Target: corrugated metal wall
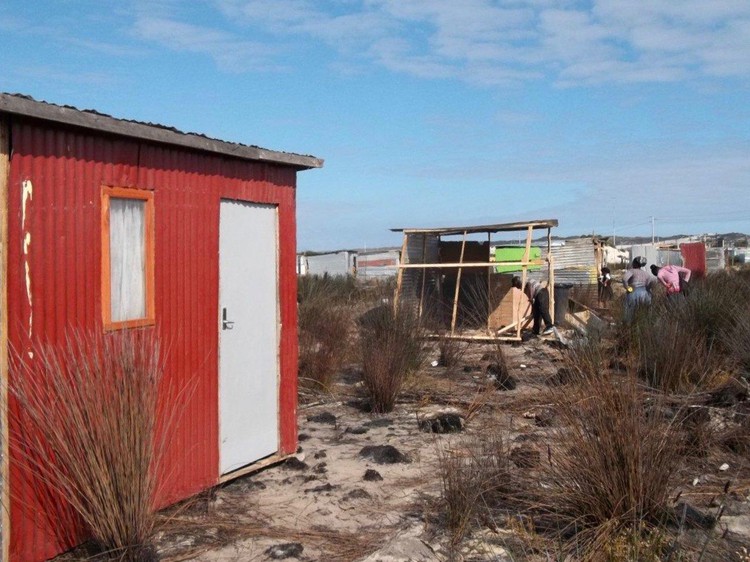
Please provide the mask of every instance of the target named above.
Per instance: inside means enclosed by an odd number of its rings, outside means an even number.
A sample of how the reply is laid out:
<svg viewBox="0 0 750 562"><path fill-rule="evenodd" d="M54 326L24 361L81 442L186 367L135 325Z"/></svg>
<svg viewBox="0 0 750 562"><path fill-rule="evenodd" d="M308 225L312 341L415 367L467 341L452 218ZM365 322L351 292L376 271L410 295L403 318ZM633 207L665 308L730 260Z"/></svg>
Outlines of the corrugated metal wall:
<svg viewBox="0 0 750 562"><path fill-rule="evenodd" d="M356 254L346 251L332 253L315 255L310 255L306 257L307 268L306 275L314 275L345 276L353 273L353 256Z"/></svg>
<svg viewBox="0 0 750 562"><path fill-rule="evenodd" d="M706 267L708 272L714 272L723 270L726 266L726 253L724 248L721 247L717 248L708 248L706 251Z"/></svg>
<svg viewBox="0 0 750 562"><path fill-rule="evenodd" d="M381 279L393 277L397 274L400 251L396 250L387 250L389 251L376 252L364 254L360 252L357 256L357 277L365 280L372 279Z"/></svg>
<svg viewBox="0 0 750 562"><path fill-rule="evenodd" d="M706 274L706 250L704 242L696 242L694 243L686 243L680 244L680 248L683 258L685 267L691 270L692 274L695 278L703 278Z"/></svg>
<svg viewBox="0 0 750 562"><path fill-rule="evenodd" d="M423 276L425 281L425 295L435 294L438 289L438 280L439 274L437 269L427 269L415 268L404 270L401 293L404 302L411 302L418 304L421 292ZM440 259L439 237L435 236L419 234L409 234L407 240L405 263L438 263Z"/></svg>
<svg viewBox="0 0 750 562"><path fill-rule="evenodd" d="M667 265L682 265L682 256L679 250L661 247L658 245L646 244L634 245L630 247L630 253L629 264L636 257L641 256L646 258L649 265L654 264L660 267Z"/></svg>
<svg viewBox="0 0 750 562"><path fill-rule="evenodd" d="M9 197L9 247L8 278L10 343L17 351L29 351L35 343L60 343L67 329L102 329L100 277L101 271L100 193L102 186L135 187L154 191L156 218L156 329L165 347L169 349L165 383L172 390L190 385L192 389L176 407L179 412L166 455L169 477L163 484L158 503L163 506L213 485L218 482L218 227L220 198L237 199L279 205L279 252L281 313L281 450L287 454L296 450L296 373L297 369L295 243L295 170L156 145L15 119L12 125L12 152ZM53 539L33 515L34 501L18 465L18 453L11 454L11 548L13 560L44 560L68 546Z"/></svg>

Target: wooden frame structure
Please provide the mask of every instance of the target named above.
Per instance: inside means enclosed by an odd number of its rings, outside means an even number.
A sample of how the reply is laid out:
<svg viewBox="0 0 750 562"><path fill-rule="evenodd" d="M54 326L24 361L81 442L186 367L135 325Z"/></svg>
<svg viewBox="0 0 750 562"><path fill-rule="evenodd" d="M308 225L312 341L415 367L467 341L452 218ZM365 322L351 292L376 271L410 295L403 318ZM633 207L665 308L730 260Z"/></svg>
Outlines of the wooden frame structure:
<svg viewBox="0 0 750 562"><path fill-rule="evenodd" d="M500 264L487 257L487 261L464 261L467 239L470 234L487 234L488 252L493 232L526 232L526 238L522 260L515 262L502 262L502 266L520 266L522 287L526 284L529 266L548 266L548 283L550 298L550 314L554 322L554 268L551 247L551 229L558 226L557 219L547 219L525 222L472 226L436 228L396 228L391 231L403 233L403 240L398 268L397 283L394 299L394 306L398 308L402 295L404 272L410 269L418 269L422 270L451 268L457 271L455 288L453 298L449 337L458 339L486 341L521 341L521 328L527 323L529 316L518 317L511 325L505 326L493 334L488 314L486 334L457 334L456 330L462 273L464 269L486 269L488 294L489 298L492 269ZM462 236L459 262L441 263L427 260L427 237L435 237L439 244L444 236ZM545 258L534 260L530 259L533 235L536 229L546 229L547 250ZM422 236L422 261L416 264L408 261L409 236ZM421 318L424 308L426 274L422 274L418 310Z"/></svg>

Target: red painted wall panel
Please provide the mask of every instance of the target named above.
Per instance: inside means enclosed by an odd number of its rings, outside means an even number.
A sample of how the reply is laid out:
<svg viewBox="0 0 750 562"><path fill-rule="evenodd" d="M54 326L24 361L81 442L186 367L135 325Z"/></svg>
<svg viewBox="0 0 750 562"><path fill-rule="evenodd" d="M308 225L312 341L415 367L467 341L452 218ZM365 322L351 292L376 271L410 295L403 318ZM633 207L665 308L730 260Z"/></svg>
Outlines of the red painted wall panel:
<svg viewBox="0 0 750 562"><path fill-rule="evenodd" d="M219 205L222 197L279 205L279 284L281 325L280 448L285 454L296 451L297 348L295 191L296 171L287 167L257 163L16 119L12 124L12 150L9 201L9 246L8 275L10 344L17 350L30 350L34 342L59 342L67 328L102 329L100 278L101 273L100 190L103 185L154 190L155 209L155 275L156 329L167 352L164 396L180 396L179 403L165 404L166 409L177 408L177 416L167 441L166 470L169 475L160 488L158 502L161 507L216 484L219 478L218 409L218 345ZM11 554L13 560L44 560L69 546L53 539L24 506L33 501L11 454ZM30 181L33 189L23 214L23 182ZM28 255L24 254L24 237L29 234ZM27 292L26 263L31 281Z"/></svg>
<svg viewBox="0 0 750 562"><path fill-rule="evenodd" d="M680 249L684 262L684 267L690 269L693 278L701 278L705 277L707 269L706 264L706 251L705 244L701 242L695 242L693 243L686 243L680 244Z"/></svg>

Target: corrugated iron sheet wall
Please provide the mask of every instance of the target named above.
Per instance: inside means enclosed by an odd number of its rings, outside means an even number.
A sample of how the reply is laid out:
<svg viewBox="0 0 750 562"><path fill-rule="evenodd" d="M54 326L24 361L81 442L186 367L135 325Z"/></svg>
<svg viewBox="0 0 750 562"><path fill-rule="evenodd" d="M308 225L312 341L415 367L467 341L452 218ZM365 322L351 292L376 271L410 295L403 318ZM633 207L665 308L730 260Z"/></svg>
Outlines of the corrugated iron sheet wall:
<svg viewBox="0 0 750 562"><path fill-rule="evenodd" d="M693 243L686 243L680 244L680 249L683 259L685 267L691 270L692 274L695 278L703 278L706 274L706 251L705 244L701 242L697 242Z"/></svg>
<svg viewBox="0 0 750 562"><path fill-rule="evenodd" d="M403 302L412 302L417 305L420 297L423 277L425 275L425 291L427 295L434 294L437 289L439 272L435 269L404 269L402 284L402 291ZM409 234L407 240L405 263L438 263L440 259L440 252L439 237L420 234Z"/></svg>
<svg viewBox="0 0 750 562"><path fill-rule="evenodd" d="M345 251L326 254L312 255L306 256L307 264L307 275L316 275L345 276L353 273L353 253Z"/></svg>
<svg viewBox="0 0 750 562"><path fill-rule="evenodd" d="M388 251L365 254L360 253L357 257L357 277L364 279L381 279L393 277L397 274L400 251L396 250L388 250Z"/></svg>
<svg viewBox="0 0 750 562"><path fill-rule="evenodd" d="M103 185L154 190L156 217L156 329L168 353L165 384L173 390L189 386L190 390L175 407L179 413L171 432L166 458L170 477L164 482L157 502L162 506L193 494L218 482L218 248L219 204L222 197L279 205L279 243L281 338L281 450L287 454L296 450L296 374L297 368L295 243L295 169L232 159L63 128L50 128L32 121L14 121L12 126L12 151L9 199L9 245L8 278L10 344L17 350L27 352L36 343L60 343L68 329L102 330L100 282L101 269L100 194ZM43 560L70 546L54 540L22 505L35 503L18 466L18 454L11 454L11 554L14 560Z"/></svg>
<svg viewBox="0 0 750 562"><path fill-rule="evenodd" d="M596 265L593 240L592 238L582 238L584 239L566 240L564 244L552 247L551 252L553 257L555 270L572 268L581 269L596 269ZM543 256L546 252L546 247L543 247Z"/></svg>

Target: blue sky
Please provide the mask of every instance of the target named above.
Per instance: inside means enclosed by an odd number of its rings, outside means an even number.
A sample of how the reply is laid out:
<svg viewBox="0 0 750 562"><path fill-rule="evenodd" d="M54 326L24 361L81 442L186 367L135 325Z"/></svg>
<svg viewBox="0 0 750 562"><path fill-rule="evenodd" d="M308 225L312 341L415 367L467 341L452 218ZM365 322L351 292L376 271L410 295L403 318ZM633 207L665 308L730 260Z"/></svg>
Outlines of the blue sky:
<svg viewBox="0 0 750 562"><path fill-rule="evenodd" d="M0 4L0 91L24 93L46 101L102 111L116 116L160 123L224 139L325 158L325 167L298 175L298 247L315 250L400 244L390 227L461 225L543 218L559 218L558 233L651 234L650 216L656 217L656 234L750 231L750 3L746 0L585 0L174 0L144 1L3 0Z"/></svg>

